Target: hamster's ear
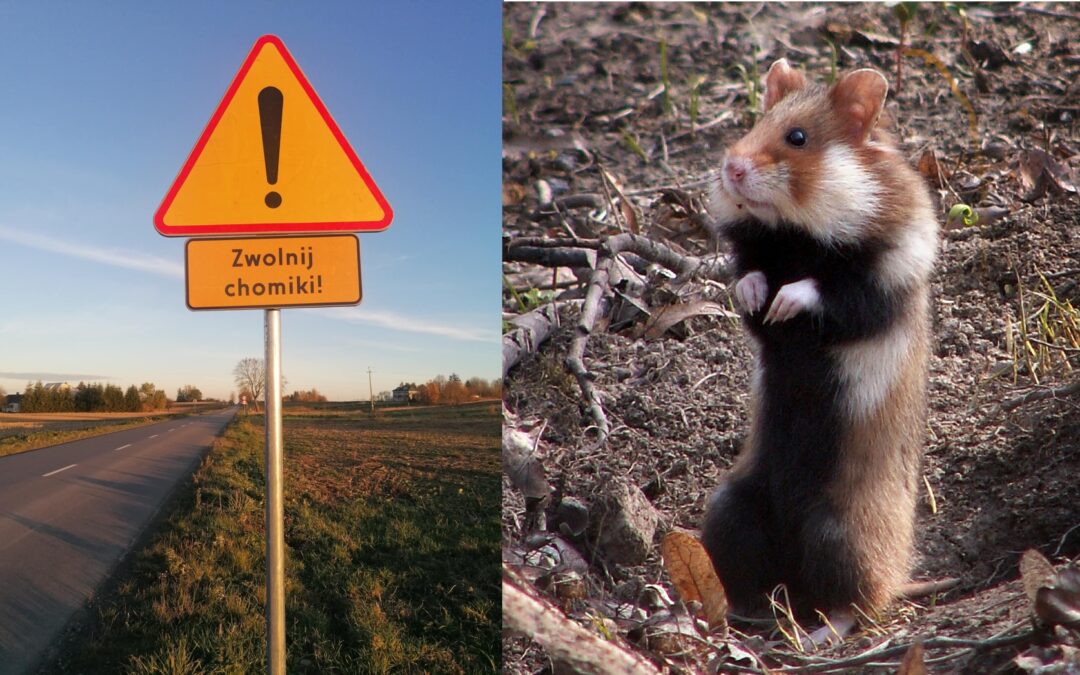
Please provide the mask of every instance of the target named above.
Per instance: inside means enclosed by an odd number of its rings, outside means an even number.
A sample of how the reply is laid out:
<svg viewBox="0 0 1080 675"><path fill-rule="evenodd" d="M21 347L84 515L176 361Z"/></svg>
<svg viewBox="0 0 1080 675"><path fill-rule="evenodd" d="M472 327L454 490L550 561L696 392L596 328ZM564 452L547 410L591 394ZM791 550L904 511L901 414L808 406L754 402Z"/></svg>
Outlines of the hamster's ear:
<svg viewBox="0 0 1080 675"><path fill-rule="evenodd" d="M799 71L792 68L785 59L781 58L773 63L766 76L765 89L765 111L769 110L778 102L790 93L803 88L807 82L805 76Z"/></svg>
<svg viewBox="0 0 1080 675"><path fill-rule="evenodd" d="M856 143L862 143L867 139L874 127L882 111L888 91L887 81L881 73L872 69L860 69L847 74L834 84L829 93L831 102L846 135Z"/></svg>

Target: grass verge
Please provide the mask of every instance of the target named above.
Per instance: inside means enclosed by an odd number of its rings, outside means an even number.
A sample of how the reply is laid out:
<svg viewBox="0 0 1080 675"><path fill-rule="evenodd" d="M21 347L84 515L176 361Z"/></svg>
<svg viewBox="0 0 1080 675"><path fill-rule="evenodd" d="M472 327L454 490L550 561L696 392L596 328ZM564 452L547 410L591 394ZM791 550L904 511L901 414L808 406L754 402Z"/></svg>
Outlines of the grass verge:
<svg viewBox="0 0 1080 675"><path fill-rule="evenodd" d="M497 671L500 628L499 561L499 407L493 404L318 417L285 417L286 499L286 607L288 671L304 673L411 672L479 673ZM89 611L89 619L45 672L212 673L262 672L265 664L262 417L238 417L214 446L159 531Z"/></svg>
<svg viewBox="0 0 1080 675"><path fill-rule="evenodd" d="M110 420L88 422L84 424L62 423L67 424L67 428L48 428L9 434L0 438L0 457L11 455L87 438L116 432L165 420L166 416L132 419L118 421Z"/></svg>

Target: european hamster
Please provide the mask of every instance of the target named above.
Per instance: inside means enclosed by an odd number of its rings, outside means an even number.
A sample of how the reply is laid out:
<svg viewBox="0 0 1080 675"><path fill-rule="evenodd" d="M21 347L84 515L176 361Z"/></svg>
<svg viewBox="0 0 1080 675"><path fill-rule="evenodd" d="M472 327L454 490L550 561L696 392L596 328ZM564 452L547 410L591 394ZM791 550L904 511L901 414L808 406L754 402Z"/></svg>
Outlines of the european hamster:
<svg viewBox="0 0 1080 675"><path fill-rule="evenodd" d="M735 292L756 355L751 388L751 426L736 465L708 503L701 537L734 609L744 614L762 606L768 593L783 582L798 613L845 612L853 604L872 611L887 605L908 575L925 424L930 276L937 249L938 225L928 189L878 123L889 85L881 74L869 68L848 73L828 87L812 83L782 59L773 64L766 77L765 112L755 126L726 152L709 208L715 227L731 244L737 281Z"/></svg>

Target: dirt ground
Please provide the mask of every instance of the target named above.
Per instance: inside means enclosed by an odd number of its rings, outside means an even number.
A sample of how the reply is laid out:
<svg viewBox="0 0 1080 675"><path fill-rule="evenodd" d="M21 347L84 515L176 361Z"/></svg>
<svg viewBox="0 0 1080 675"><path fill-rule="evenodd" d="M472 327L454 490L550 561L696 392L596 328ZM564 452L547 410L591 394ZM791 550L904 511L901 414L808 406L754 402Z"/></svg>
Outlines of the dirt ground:
<svg viewBox="0 0 1080 675"><path fill-rule="evenodd" d="M904 43L931 53L956 84L958 96L938 67L912 55L903 57L902 89L897 91L896 62L900 24L894 8L879 4L511 4L504 5L504 245L518 237L591 238L637 230L688 254L706 256L725 252L700 226L702 194L726 147L752 125L747 87L781 56L820 82L829 77L834 58L839 71L871 66L885 72L891 89L886 109L913 165L918 162L940 201L942 241L932 287L934 339L929 388L930 405L913 579L959 578L959 587L932 600L903 601L825 657L843 658L888 641L949 637L972 640L971 648L927 649L927 666L944 672L1034 672L1038 662L1080 668L1076 631L1043 631L1038 639L1009 644L981 641L1030 629L1032 610L1017 580L1020 554L1034 547L1059 567L1080 557L1080 395L1045 393L1077 383L1080 291L1080 144L1077 133L1080 110L1080 9L1070 4L972 5L917 4ZM599 448L576 381L563 366L586 271L507 261L504 309L506 319L557 296L564 326L508 374L504 398L510 425L540 435L536 452L555 491L548 514L570 499L590 510L619 477L640 488L660 516L651 551L643 564L611 564L588 535L562 537L588 561L584 597L562 603L567 614L589 626L588 616L614 619L613 605L633 609L615 622L619 641L672 672L723 672L718 640L701 640L680 656L664 656L627 636L655 610L644 598L656 583L675 597L659 556L659 539L670 529L698 530L708 496L731 465L745 432L750 350L739 322L723 315L693 316L657 338L640 338L642 317L612 322L589 338L585 359L613 430L606 445ZM521 494L504 479L503 558L532 580L544 572L519 563L538 539ZM730 304L727 287L710 281L669 286L653 279L639 305L653 309L674 299ZM505 672L532 673L551 667L540 647L524 638L507 638L503 652ZM964 203L981 211L979 223L944 225L951 206ZM759 628L743 646L770 645L775 633ZM937 173L928 167L927 150L937 158ZM777 657L772 666L806 663Z"/></svg>

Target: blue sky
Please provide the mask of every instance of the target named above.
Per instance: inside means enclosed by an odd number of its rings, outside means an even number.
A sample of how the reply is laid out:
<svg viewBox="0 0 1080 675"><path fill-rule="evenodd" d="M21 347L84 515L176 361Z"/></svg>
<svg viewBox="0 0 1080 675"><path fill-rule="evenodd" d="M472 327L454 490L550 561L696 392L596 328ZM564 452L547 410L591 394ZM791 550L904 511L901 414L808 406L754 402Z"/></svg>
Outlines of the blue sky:
<svg viewBox="0 0 1080 675"><path fill-rule="evenodd" d="M192 312L184 304L183 238L164 238L153 229L153 215L254 42L264 33L280 36L392 207L395 219L385 232L360 235L364 300L358 307L282 310L283 362L287 390L317 388L336 400L367 399L367 367L373 368L375 392L449 373L493 379L499 376L501 10L498 2L276 2L92 3L0 1L0 386L13 394L30 379L111 382L124 386L151 380L172 396L182 384L195 384L208 396L227 397L234 388L231 372L238 359L264 354L262 310Z"/></svg>

